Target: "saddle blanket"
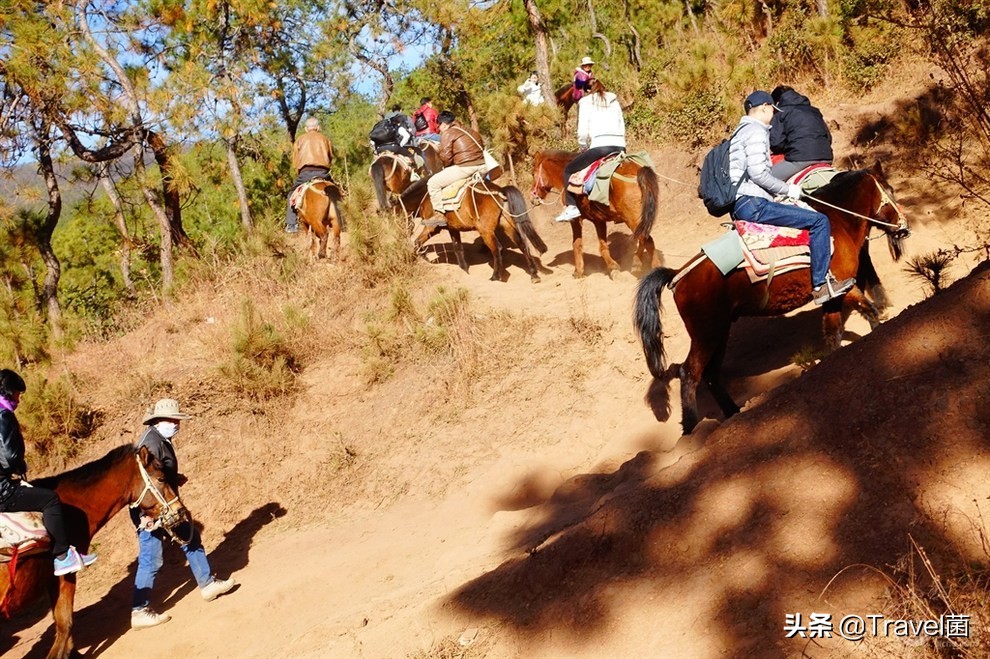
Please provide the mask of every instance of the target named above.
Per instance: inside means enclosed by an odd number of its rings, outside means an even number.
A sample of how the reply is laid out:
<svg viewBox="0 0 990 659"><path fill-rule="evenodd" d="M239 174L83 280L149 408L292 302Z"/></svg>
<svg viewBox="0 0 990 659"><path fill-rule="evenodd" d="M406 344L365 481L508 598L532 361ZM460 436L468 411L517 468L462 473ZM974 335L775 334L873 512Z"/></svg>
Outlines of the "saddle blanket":
<svg viewBox="0 0 990 659"><path fill-rule="evenodd" d="M470 184L483 182L483 174L476 173L466 179L462 179L452 184L441 189L442 203L442 212L455 211L459 209L466 193L470 188Z"/></svg>
<svg viewBox="0 0 990 659"><path fill-rule="evenodd" d="M568 183L569 190L576 194L586 194L590 201L609 205L610 183L613 176L618 176L623 179L635 182L635 180L616 174L617 168L624 162L628 160L643 167L653 168L652 160L646 151L635 153L626 153L622 152L610 155L593 163L588 168L574 174Z"/></svg>
<svg viewBox="0 0 990 659"><path fill-rule="evenodd" d="M751 282L755 283L777 275L810 266L810 250L807 231L741 221L735 221L732 229L721 237L703 245L701 250L719 269L723 275L727 275L734 270L740 268L745 270Z"/></svg>
<svg viewBox="0 0 990 659"><path fill-rule="evenodd" d="M15 513L0 513L0 563L10 562L15 554L21 556L49 551L50 545L50 539L42 523L42 514L38 512L19 512Z"/></svg>
<svg viewBox="0 0 990 659"><path fill-rule="evenodd" d="M293 192L290 196L289 202L293 209L299 210L301 206L302 200L307 190L316 184L330 181L330 179L314 179L302 184L297 188Z"/></svg>
<svg viewBox="0 0 990 659"><path fill-rule="evenodd" d="M826 163L816 163L802 170L791 177L787 182L800 185L805 192L811 194L828 184L838 173L840 172L831 165Z"/></svg>

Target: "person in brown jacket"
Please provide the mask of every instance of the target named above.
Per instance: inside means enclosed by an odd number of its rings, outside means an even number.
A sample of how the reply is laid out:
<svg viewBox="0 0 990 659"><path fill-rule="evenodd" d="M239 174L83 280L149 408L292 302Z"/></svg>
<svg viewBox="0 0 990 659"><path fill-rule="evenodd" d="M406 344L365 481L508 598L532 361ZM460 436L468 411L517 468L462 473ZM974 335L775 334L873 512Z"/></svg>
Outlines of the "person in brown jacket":
<svg viewBox="0 0 990 659"><path fill-rule="evenodd" d="M297 188L304 183L317 179L330 179L330 168L333 157L333 150L331 141L321 133L318 120L314 117L309 117L305 124L306 132L296 140L293 146L293 165L297 172L297 177L289 194L290 199ZM287 206L285 232L290 233L298 232L298 219L290 202Z"/></svg>
<svg viewBox="0 0 990 659"><path fill-rule="evenodd" d="M440 144L440 156L445 168L428 179L427 186L431 202L434 209L434 217L423 221L424 226L446 226L446 220L440 209L442 205L441 189L478 172L486 173L486 167L481 136L475 131L460 124L452 112L446 110L438 115L438 124L441 137Z"/></svg>

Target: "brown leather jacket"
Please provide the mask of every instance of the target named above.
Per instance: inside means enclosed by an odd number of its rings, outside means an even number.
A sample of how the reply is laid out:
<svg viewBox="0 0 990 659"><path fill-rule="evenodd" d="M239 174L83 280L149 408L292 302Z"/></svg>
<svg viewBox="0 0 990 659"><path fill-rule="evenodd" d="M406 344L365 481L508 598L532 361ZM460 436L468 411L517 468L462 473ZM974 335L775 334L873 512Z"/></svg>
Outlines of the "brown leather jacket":
<svg viewBox="0 0 990 659"><path fill-rule="evenodd" d="M463 126L456 120L449 128L442 133L440 143L440 156L445 166L458 165L484 165L484 159L481 136L477 132Z"/></svg>
<svg viewBox="0 0 990 659"><path fill-rule="evenodd" d="M293 163L297 172L305 166L314 166L330 168L333 157L332 142L318 131L307 131L296 140L293 149Z"/></svg>

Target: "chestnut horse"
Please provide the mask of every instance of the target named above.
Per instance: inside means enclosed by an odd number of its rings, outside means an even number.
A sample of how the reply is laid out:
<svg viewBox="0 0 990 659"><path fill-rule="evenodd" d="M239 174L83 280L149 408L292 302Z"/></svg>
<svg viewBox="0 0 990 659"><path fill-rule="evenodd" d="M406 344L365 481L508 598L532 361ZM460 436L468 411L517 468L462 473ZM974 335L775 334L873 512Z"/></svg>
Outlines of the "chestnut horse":
<svg viewBox="0 0 990 659"><path fill-rule="evenodd" d="M496 231L500 228L523 253L526 263L526 269L534 283L539 282L539 259L531 254L530 248L534 247L541 255L547 250L547 246L537 233L530 219L522 193L514 186L503 187L487 181L469 184L470 188L465 193L459 209L445 213L448 232L452 240L459 266L467 273L468 266L464 256L460 235L461 231L477 230L493 256L491 281L504 281L506 273L502 257L502 246ZM427 192L427 178L414 183L401 194L398 204L415 218L429 218L433 216L433 207ZM424 227L415 241L416 252L421 251L426 242L441 227Z"/></svg>
<svg viewBox="0 0 990 659"><path fill-rule="evenodd" d="M585 195L577 195L577 204L582 216L571 221L575 270L574 277L584 277L582 218L590 220L596 228L600 251L611 279L619 267L610 254L607 242L607 221L623 222L630 228L637 242L636 254L641 259L642 273L661 264L651 233L657 211L658 185L656 174L652 169L627 160L619 165L610 183L609 205L593 202ZM578 153L549 150L537 153L534 162L534 182L532 192L533 205L539 205L551 190L564 188L564 168Z"/></svg>
<svg viewBox="0 0 990 659"><path fill-rule="evenodd" d="M297 210L297 215L302 223L309 228L311 239L311 255L317 258L326 258L326 250L329 236L332 232L334 239L334 259L339 258L340 246L340 237L343 220L339 206L342 194L338 185L331 181L320 180L307 184Z"/></svg>
<svg viewBox="0 0 990 659"><path fill-rule="evenodd" d="M569 112L576 102L574 98L574 84L571 82L559 88L554 93L557 105L560 109L561 113L561 122L560 127L562 138L566 133L566 126Z"/></svg>
<svg viewBox="0 0 990 659"><path fill-rule="evenodd" d="M369 170L374 184L378 206L380 210L384 210L389 206L388 199L388 193L399 195L412 183L412 171L406 162L394 153L384 150L374 161ZM419 176L424 178L443 169L443 165L439 155L438 147L424 140L421 145L425 160L425 167L414 170Z"/></svg>
<svg viewBox="0 0 990 659"><path fill-rule="evenodd" d="M725 276L704 254L698 254L679 270L658 267L641 281L636 293L634 319L649 369L655 379L667 379L660 312L660 294L680 272L686 273L673 286L674 300L691 341L689 352L679 371L681 384L682 426L685 434L691 433L698 422L696 390L703 379L727 418L740 410L720 382L720 372L732 321L741 316L768 316L784 314L809 302L811 298L811 283L807 268L775 275L768 289L766 280L752 285L746 273L738 269ZM860 286L879 282L864 245L871 223L880 226L885 231L892 258L898 261L902 252L901 242L910 232L885 179L881 166L878 162L872 169L843 172L809 198L808 203L829 217L834 247L830 268L838 280L856 276ZM845 318L843 311L844 302L858 309L875 327L876 307L858 285L840 299L829 300L823 307L823 328L826 350L833 351L839 347Z"/></svg>
<svg viewBox="0 0 990 659"><path fill-rule="evenodd" d="M177 494L165 481L161 463L143 447L137 452L131 443L116 448L100 459L63 474L34 481L39 486L56 490L62 503L64 518L70 541L82 553L87 552L93 537L117 512L128 505L140 508L143 514L160 520L168 530L189 517ZM55 642L48 655L49 659L69 657L75 647L71 636L76 574L54 577L51 553L46 552L18 558L11 583L10 563L0 567L0 600L4 614L10 615L47 592L49 597L55 623Z"/></svg>

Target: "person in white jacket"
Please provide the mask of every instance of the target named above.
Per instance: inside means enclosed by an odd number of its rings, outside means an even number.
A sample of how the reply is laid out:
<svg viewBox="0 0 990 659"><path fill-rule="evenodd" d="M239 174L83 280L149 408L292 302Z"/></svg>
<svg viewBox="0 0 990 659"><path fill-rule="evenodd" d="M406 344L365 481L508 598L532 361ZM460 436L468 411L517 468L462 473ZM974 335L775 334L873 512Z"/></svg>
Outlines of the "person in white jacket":
<svg viewBox="0 0 990 659"><path fill-rule="evenodd" d="M582 97L578 104L578 142L582 152L567 165L564 171L566 208L554 219L559 222L570 221L580 217L575 194L566 189L566 183L574 173L581 170L601 158L616 153L625 152L625 125L621 106L615 94L607 91L599 80L593 80L588 94Z"/></svg>
<svg viewBox="0 0 990 659"><path fill-rule="evenodd" d="M533 72L529 78L521 85L516 89L523 96L523 102L529 105L536 106L541 105L544 101L541 88L538 79L537 73Z"/></svg>

